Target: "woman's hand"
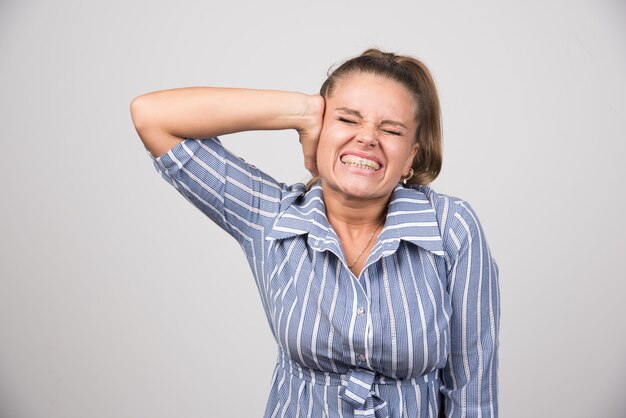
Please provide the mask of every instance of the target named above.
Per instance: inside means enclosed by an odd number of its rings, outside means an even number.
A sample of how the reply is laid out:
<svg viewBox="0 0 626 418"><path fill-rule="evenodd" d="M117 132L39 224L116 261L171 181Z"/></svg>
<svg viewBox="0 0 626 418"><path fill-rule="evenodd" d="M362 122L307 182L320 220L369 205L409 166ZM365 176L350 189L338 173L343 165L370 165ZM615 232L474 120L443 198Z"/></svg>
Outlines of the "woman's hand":
<svg viewBox="0 0 626 418"><path fill-rule="evenodd" d="M306 110L303 116L301 124L297 129L299 136L299 140L302 146L305 168L314 176L318 176L316 153L320 135L322 129L325 106L325 100L320 94L308 96Z"/></svg>

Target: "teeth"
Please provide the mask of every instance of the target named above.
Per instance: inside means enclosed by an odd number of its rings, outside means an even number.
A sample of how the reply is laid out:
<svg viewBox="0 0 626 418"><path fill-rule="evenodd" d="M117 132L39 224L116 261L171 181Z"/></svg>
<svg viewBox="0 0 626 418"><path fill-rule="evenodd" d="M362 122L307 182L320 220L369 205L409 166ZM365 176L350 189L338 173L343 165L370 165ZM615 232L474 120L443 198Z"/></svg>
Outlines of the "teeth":
<svg viewBox="0 0 626 418"><path fill-rule="evenodd" d="M347 164L361 168L366 168L374 170L379 170L380 166L377 162L367 159L359 157L352 155L346 155L341 158L341 161L343 164Z"/></svg>

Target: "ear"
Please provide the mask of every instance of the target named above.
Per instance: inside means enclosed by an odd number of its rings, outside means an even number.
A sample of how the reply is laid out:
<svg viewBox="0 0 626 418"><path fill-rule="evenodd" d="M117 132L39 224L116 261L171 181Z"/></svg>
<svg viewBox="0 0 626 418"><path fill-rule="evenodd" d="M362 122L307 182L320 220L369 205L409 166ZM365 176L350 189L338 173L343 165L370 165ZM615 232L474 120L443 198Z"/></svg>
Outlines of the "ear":
<svg viewBox="0 0 626 418"><path fill-rule="evenodd" d="M404 168L403 173L409 173L407 172L411 169L415 156L416 156L418 151L419 151L419 143L416 143L412 145L410 153L410 158L408 158Z"/></svg>

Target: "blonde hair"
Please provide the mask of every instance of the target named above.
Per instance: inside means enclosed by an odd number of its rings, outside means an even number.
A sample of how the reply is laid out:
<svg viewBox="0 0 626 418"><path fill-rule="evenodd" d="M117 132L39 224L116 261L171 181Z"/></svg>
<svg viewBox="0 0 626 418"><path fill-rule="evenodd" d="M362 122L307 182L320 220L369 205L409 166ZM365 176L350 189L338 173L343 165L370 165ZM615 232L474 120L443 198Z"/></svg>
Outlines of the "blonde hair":
<svg viewBox="0 0 626 418"><path fill-rule="evenodd" d="M320 89L320 94L325 98L331 96L337 81L351 74L360 72L374 74L394 80L406 87L413 96L417 104L417 112L416 116L417 126L415 141L419 144L419 149L412 163L414 174L406 183L424 185L433 181L441 171L442 161L442 129L440 105L436 87L430 71L423 63L414 57L399 55L374 49L368 49L360 55L346 61L330 73ZM308 189L317 182L319 177L315 177L306 184Z"/></svg>

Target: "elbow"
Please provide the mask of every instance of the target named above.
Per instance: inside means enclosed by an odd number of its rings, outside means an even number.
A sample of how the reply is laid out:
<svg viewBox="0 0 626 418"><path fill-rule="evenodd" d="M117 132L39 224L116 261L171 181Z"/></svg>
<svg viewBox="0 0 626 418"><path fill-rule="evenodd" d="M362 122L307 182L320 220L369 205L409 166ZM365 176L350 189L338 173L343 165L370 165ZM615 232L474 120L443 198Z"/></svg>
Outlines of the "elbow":
<svg viewBox="0 0 626 418"><path fill-rule="evenodd" d="M165 131L159 121L159 108L152 95L148 94L134 98L130 104L130 111L133 124L138 135L145 147L154 157L158 157L165 153L180 141L181 139Z"/></svg>
<svg viewBox="0 0 626 418"><path fill-rule="evenodd" d="M141 133L146 131L150 127L149 108L148 110L149 104L146 95L142 95L134 98L130 104L130 108L131 118L137 133L141 135Z"/></svg>
<svg viewBox="0 0 626 418"><path fill-rule="evenodd" d="M155 144L161 142L157 140L163 135L158 135L158 130L154 121L155 119L150 109L150 100L144 94L133 99L130 104L130 108L131 118L136 132L146 148L154 154Z"/></svg>

